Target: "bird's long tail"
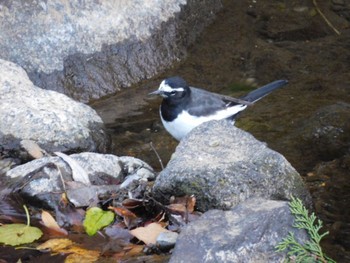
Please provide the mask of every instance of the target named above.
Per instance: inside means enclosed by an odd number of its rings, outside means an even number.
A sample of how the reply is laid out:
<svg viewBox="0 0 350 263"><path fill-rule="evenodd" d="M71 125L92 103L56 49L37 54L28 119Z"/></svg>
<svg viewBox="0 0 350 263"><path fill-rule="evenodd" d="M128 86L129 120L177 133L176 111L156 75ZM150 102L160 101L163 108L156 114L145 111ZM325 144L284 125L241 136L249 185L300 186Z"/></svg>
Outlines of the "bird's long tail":
<svg viewBox="0 0 350 263"><path fill-rule="evenodd" d="M275 81L270 83L257 89L242 97L241 98L241 99L252 103L257 101L264 97L270 93L274 90L280 88L288 83L288 81L286 80L277 80Z"/></svg>

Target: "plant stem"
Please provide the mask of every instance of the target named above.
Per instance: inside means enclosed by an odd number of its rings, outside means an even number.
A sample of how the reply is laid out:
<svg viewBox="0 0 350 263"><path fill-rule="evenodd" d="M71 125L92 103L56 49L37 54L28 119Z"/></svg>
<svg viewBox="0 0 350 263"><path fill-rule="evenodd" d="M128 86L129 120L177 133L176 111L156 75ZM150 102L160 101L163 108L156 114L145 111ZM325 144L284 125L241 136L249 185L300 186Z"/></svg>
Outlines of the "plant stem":
<svg viewBox="0 0 350 263"><path fill-rule="evenodd" d="M27 226L30 226L30 217L28 209L25 204L24 206L23 204L23 207L26 213L27 221Z"/></svg>

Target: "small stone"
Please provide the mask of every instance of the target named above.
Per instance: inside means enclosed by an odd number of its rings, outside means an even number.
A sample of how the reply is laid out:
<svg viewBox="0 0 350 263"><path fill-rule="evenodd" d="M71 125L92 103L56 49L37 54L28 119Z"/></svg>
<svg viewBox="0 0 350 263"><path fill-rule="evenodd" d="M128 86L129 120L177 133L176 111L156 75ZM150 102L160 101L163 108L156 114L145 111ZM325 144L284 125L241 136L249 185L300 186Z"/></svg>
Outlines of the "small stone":
<svg viewBox="0 0 350 263"><path fill-rule="evenodd" d="M345 4L344 0L332 0L332 3L335 5L339 5L344 6Z"/></svg>
<svg viewBox="0 0 350 263"><path fill-rule="evenodd" d="M5 158L0 160L0 175L4 174L20 163L20 160L12 158Z"/></svg>
<svg viewBox="0 0 350 263"><path fill-rule="evenodd" d="M216 140L212 141L210 141L209 144L210 147L216 147L220 145L220 141Z"/></svg>
<svg viewBox="0 0 350 263"><path fill-rule="evenodd" d="M169 250L174 247L178 236L178 233L174 232L162 232L162 234L161 232L157 238L156 243L156 245L162 250Z"/></svg>
<svg viewBox="0 0 350 263"><path fill-rule="evenodd" d="M44 152L46 152L42 149L40 147L35 141L29 140L22 140L20 143L21 147L23 147L28 153L32 158L37 159L44 157Z"/></svg>
<svg viewBox="0 0 350 263"><path fill-rule="evenodd" d="M301 13L306 12L310 9L306 6L296 6L298 7L294 7L293 10L293 11Z"/></svg>

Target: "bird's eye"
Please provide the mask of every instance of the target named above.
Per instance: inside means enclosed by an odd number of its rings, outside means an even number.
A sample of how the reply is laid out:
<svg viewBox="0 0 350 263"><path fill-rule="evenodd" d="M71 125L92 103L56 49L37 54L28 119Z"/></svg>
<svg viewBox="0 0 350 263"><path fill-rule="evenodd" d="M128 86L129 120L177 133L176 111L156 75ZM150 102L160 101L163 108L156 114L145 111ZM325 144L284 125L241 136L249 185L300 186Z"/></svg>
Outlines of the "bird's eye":
<svg viewBox="0 0 350 263"><path fill-rule="evenodd" d="M170 93L171 95L175 95L176 93L176 91L171 91Z"/></svg>

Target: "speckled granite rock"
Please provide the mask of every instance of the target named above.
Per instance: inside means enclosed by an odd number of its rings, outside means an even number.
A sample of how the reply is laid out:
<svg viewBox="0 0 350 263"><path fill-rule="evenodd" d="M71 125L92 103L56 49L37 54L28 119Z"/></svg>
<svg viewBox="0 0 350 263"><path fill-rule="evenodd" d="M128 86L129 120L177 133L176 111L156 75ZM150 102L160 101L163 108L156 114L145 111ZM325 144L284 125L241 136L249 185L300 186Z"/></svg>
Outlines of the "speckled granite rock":
<svg viewBox="0 0 350 263"><path fill-rule="evenodd" d="M65 95L52 91L45 90L34 86L23 69L16 64L6 61L0 59L0 129L0 152L11 152L12 156L20 155L21 151L20 146L20 140L33 140L44 150L50 152L79 152L83 151L106 152L109 146L110 141L104 129L104 125L101 119L93 109L86 105L75 101Z"/></svg>
<svg viewBox="0 0 350 263"><path fill-rule="evenodd" d="M36 85L43 88L56 90L78 100L85 102L116 92L120 88L129 86L142 79L152 77L161 70L168 67L175 61L183 58L186 53L186 49L207 24L212 21L216 13L222 6L220 0L176 0L154 1L99 1L89 0L81 2L59 0L49 1L31 1L24 3L18 0L1 2L0 7L0 58L12 61L23 67Z"/></svg>
<svg viewBox="0 0 350 263"><path fill-rule="evenodd" d="M207 122L193 129L180 143L165 169L157 177L153 190L155 195L161 200L167 201L171 196L194 195L197 200L196 206L201 211L206 211L213 208L230 209L245 200L254 197L260 197L277 200L288 200L291 195L301 198L307 206L311 206L311 198L300 175L282 155L268 148L266 144L257 140L250 134L233 126L228 120Z"/></svg>

